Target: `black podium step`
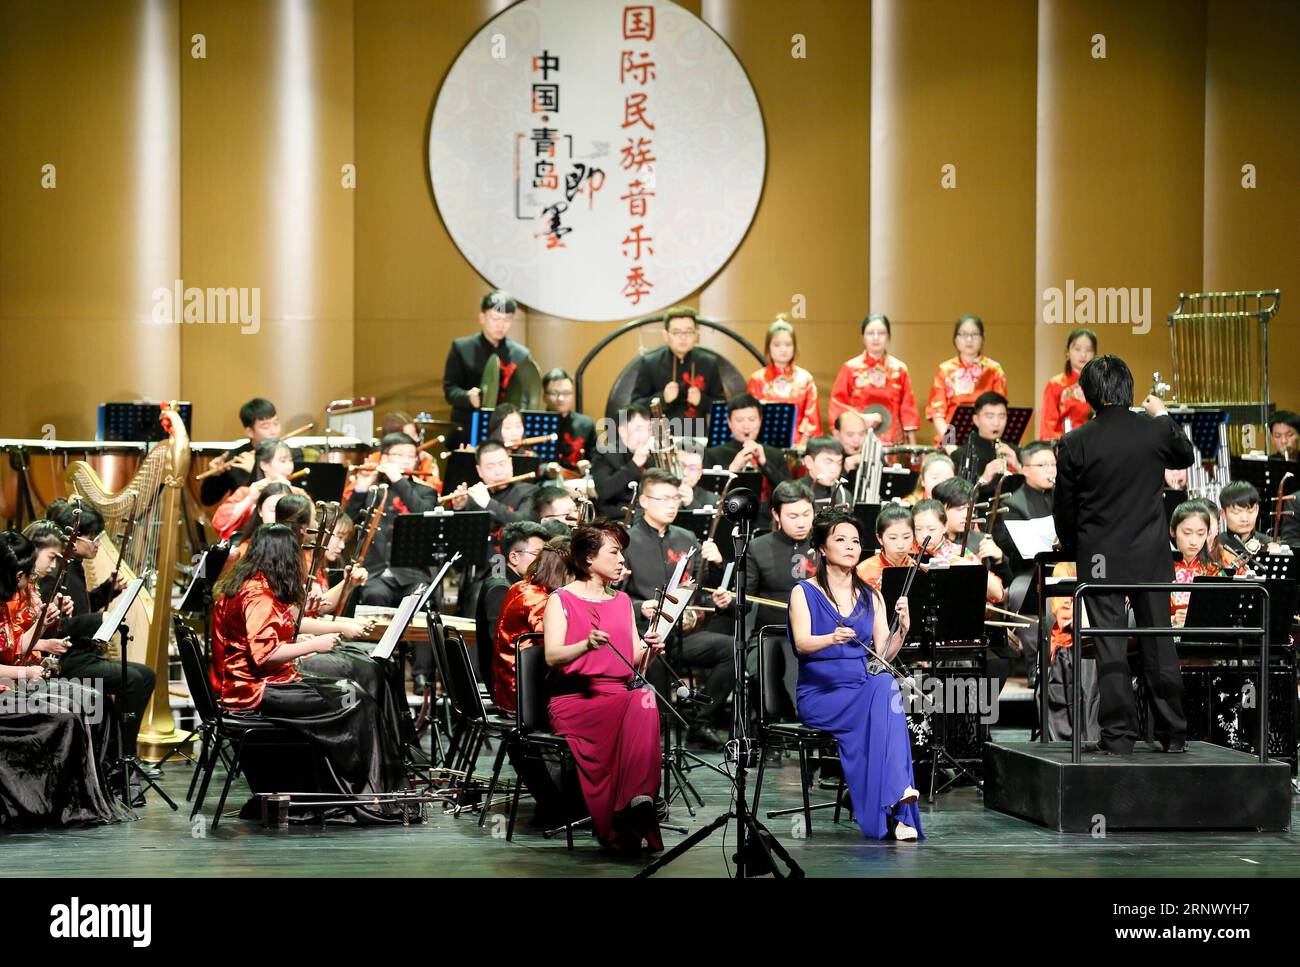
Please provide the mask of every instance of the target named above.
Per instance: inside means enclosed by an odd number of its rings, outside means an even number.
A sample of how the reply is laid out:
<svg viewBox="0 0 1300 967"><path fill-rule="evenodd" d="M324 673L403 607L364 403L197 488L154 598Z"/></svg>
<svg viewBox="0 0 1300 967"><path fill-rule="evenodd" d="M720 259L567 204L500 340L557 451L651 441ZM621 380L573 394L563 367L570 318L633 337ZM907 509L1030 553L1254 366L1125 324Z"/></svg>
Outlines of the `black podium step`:
<svg viewBox="0 0 1300 967"><path fill-rule="evenodd" d="M1262 766L1255 756L1202 742L1189 742L1186 755L1169 755L1140 745L1132 757L1124 758L1085 752L1081 764L1072 764L1070 743L989 742L984 747L984 806L1060 831L1094 833L1103 829L1191 830L1236 829L1280 832L1290 827L1291 801L1290 768L1286 762L1272 761Z"/></svg>

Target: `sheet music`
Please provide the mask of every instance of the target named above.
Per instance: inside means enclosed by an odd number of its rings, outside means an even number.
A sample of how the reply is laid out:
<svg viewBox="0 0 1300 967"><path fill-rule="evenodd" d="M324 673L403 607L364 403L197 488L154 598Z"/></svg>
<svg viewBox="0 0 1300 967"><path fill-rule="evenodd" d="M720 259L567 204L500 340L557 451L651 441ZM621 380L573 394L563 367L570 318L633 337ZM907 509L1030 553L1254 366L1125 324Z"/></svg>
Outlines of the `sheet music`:
<svg viewBox="0 0 1300 967"><path fill-rule="evenodd" d="M1048 516L1029 520L1003 520L1009 534L1022 558L1031 562L1037 554L1051 551L1057 538L1053 516Z"/></svg>
<svg viewBox="0 0 1300 967"><path fill-rule="evenodd" d="M665 599L663 608L657 621L652 629L660 635L661 641L665 641L674 624L679 621L681 617L693 596L694 591L680 591L675 588Z"/></svg>
<svg viewBox="0 0 1300 967"><path fill-rule="evenodd" d="M420 603L425 597L426 587L420 584L414 592L404 597L396 610L393 619L380 640L371 652L371 658L386 659L391 656L397 644L416 611Z"/></svg>
<svg viewBox="0 0 1300 967"><path fill-rule="evenodd" d="M680 586L686 568L696 552L695 548L692 549L678 561L667 590L670 595Z"/></svg>
<svg viewBox="0 0 1300 967"><path fill-rule="evenodd" d="M93 640L98 643L107 643L116 632L125 619L126 614L136 599L144 583L144 577L139 577L130 582L118 598L112 609L106 612L99 627L93 636Z"/></svg>

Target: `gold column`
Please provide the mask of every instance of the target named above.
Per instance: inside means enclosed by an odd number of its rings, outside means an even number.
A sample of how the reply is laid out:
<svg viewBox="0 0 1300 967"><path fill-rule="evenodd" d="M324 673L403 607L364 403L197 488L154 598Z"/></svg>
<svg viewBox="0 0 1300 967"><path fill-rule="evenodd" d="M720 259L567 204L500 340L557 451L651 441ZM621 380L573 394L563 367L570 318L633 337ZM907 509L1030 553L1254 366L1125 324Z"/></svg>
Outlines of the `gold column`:
<svg viewBox="0 0 1300 967"><path fill-rule="evenodd" d="M0 246L0 337L13 355L4 375L5 407L0 429L4 436L85 439L95 437L97 403L112 400L175 398L180 392L177 329L152 322L154 279L172 280L178 274L179 192L177 73L177 5L171 0L135 0L113 4L27 1L6 4L0 14L0 113L10 137L0 157L0 203L7 243Z"/></svg>
<svg viewBox="0 0 1300 967"><path fill-rule="evenodd" d="M993 4L972 4L954 0L875 0L872 6L871 310L887 314L893 324L895 353L908 363L922 415L936 365L954 354L951 331L958 316L974 312L986 323L985 352L1006 367L1010 402L1018 406L1035 406L1039 388L1033 374L1035 75L1036 9L1030 0Z"/></svg>
<svg viewBox="0 0 1300 967"><path fill-rule="evenodd" d="M1136 288L1140 298L1150 290L1150 316L1139 325L1097 324L1101 352L1121 354L1133 370L1138 398L1148 390L1153 370L1168 371L1171 357L1166 315L1176 306L1178 291L1194 291L1201 285L1206 43L1204 3L1166 0L1135 4L1112 0L1043 0L1039 3L1037 293L1073 282L1076 288ZM1036 345L1036 383L1040 386L1061 367L1072 312L1061 325L1044 324L1040 301ZM1099 35L1104 38L1106 57L1094 57Z"/></svg>
<svg viewBox="0 0 1300 967"><path fill-rule="evenodd" d="M1300 353L1300 329L1293 324L1300 298L1300 145L1300 5L1259 0L1210 0L1208 7L1205 128L1204 291L1282 288L1282 305L1270 328L1270 392L1279 409L1300 408L1300 374L1292 363ZM1253 175L1255 188L1243 185Z"/></svg>
<svg viewBox="0 0 1300 967"><path fill-rule="evenodd" d="M451 339L476 332L479 299L490 287L459 253L440 219L432 195L427 162L428 132L436 90L464 44L504 4L491 0L438 4L409 0L378 0L357 5L355 15L356 188L355 249L355 367L357 392L379 397L378 412L396 408L427 409L445 415L448 410L442 394L442 371ZM510 337L528 343L528 321L520 316Z"/></svg>
<svg viewBox="0 0 1300 967"><path fill-rule="evenodd" d="M275 400L286 428L314 419L320 427L323 407L330 399L351 395L353 384L353 191L343 185L343 165L354 163L352 58L353 12L351 0L236 0L215 4L185 0L182 9L183 280L186 288L237 290L248 310L258 307L261 318L247 324L187 323L180 327L184 389L195 405L195 439L230 439L241 434L236 410L248 397L267 396ZM196 35L202 35L206 57L194 57Z"/></svg>

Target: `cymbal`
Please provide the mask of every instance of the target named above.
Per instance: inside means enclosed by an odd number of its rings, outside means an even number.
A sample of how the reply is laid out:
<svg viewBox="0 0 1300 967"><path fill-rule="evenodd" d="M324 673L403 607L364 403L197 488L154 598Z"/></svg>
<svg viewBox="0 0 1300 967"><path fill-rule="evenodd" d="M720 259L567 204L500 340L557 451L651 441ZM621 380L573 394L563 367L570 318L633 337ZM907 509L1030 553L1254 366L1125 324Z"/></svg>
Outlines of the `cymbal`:
<svg viewBox="0 0 1300 967"><path fill-rule="evenodd" d="M863 412L863 416L873 415L877 415L881 417L881 423L875 429L877 435L884 433L889 429L893 421L892 415L888 409L882 405L878 404L871 404Z"/></svg>

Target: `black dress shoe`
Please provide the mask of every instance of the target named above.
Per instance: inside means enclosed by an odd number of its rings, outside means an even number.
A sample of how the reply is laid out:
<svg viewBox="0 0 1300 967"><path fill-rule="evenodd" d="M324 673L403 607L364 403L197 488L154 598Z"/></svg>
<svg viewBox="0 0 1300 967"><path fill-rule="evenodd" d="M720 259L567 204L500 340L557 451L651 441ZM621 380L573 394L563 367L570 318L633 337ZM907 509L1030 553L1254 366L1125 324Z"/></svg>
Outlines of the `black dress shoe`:
<svg viewBox="0 0 1300 967"><path fill-rule="evenodd" d="M1188 750L1185 740L1174 740L1172 741L1162 743L1163 751L1167 754L1185 754Z"/></svg>

